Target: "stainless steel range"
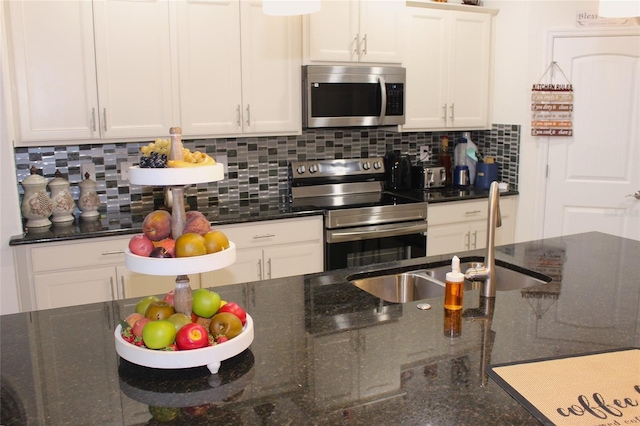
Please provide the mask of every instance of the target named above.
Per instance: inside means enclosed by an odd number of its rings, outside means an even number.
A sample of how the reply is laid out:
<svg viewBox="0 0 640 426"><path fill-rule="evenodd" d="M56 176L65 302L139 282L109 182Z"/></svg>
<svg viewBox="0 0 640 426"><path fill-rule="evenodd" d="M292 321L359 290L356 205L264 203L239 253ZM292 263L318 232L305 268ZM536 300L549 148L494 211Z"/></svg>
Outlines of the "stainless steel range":
<svg viewBox="0 0 640 426"><path fill-rule="evenodd" d="M384 190L385 166L383 157L295 162L290 163L289 174L293 208L315 207L325 209L325 270L330 270L426 256L427 203Z"/></svg>

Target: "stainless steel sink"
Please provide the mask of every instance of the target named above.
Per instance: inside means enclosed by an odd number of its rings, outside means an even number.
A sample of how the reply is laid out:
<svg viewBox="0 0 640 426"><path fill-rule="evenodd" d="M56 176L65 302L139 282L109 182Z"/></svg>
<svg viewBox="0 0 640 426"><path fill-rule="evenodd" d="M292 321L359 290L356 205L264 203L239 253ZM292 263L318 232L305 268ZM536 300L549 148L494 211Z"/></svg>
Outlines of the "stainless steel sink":
<svg viewBox="0 0 640 426"><path fill-rule="evenodd" d="M444 296L445 276L451 269L450 265L401 273L358 278L357 274L347 278L351 283L374 296L389 302L402 303L424 299ZM550 278L534 272L521 272L496 264L496 291L510 291L548 283ZM465 290L470 290L478 288L479 283L465 282ZM461 272L475 265L469 262L461 264Z"/></svg>

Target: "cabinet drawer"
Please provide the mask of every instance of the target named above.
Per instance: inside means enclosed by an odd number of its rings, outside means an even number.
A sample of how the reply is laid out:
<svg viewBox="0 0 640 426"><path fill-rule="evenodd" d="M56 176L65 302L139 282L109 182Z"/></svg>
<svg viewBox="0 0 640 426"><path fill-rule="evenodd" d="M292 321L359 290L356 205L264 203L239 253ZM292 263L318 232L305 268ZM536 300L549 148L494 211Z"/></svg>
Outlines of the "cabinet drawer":
<svg viewBox="0 0 640 426"><path fill-rule="evenodd" d="M35 247L31 249L31 253L33 272L37 272L50 271L110 264L124 264L124 249L127 247L129 238L108 239L100 238L93 242L72 242L40 247Z"/></svg>
<svg viewBox="0 0 640 426"><path fill-rule="evenodd" d="M443 203L435 205L432 204L428 205L428 226L444 224L487 219L488 202L485 198L480 200L476 200L455 202ZM512 216L514 211L515 201L513 197L500 199L500 209L502 217L507 217Z"/></svg>
<svg viewBox="0 0 640 426"><path fill-rule="evenodd" d="M225 233L231 241L235 243L238 248L259 247L269 245L294 243L296 242L318 240L322 241L323 235L323 227L322 216L314 216L314 217L280 220L264 221L256 223L249 223L241 225L224 225L216 227Z"/></svg>

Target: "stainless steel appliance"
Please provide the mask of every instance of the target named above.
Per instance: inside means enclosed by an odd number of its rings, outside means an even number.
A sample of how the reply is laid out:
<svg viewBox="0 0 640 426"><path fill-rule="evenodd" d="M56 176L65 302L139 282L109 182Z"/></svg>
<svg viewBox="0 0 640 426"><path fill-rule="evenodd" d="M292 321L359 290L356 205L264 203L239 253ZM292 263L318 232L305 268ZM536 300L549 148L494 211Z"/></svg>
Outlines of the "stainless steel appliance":
<svg viewBox="0 0 640 426"><path fill-rule="evenodd" d="M427 189L444 187L448 183L446 177L446 171L445 167L434 167L412 166L412 187L416 189Z"/></svg>
<svg viewBox="0 0 640 426"><path fill-rule="evenodd" d="M411 190L411 161L408 155L399 153L389 152L384 157L386 173L385 189L394 191Z"/></svg>
<svg viewBox="0 0 640 426"><path fill-rule="evenodd" d="M426 255L427 203L404 197L396 193L384 190L385 172L384 159L380 157L370 158L291 162L289 170L293 208L315 207L325 209L325 271L348 267L354 267L383 262L422 257Z"/></svg>
<svg viewBox="0 0 640 426"><path fill-rule="evenodd" d="M322 66L311 65L303 67L302 73L303 111L303 125L308 128L325 127L374 126L399 125L405 123L405 101L404 94L406 79L406 69L401 67L333 66Z"/></svg>

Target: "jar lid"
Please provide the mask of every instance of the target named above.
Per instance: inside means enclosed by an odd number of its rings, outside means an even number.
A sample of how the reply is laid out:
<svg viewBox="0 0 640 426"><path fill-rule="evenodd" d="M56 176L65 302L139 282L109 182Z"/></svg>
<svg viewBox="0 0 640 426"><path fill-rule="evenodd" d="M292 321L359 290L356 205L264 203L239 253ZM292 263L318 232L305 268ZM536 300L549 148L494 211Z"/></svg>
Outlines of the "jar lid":
<svg viewBox="0 0 640 426"><path fill-rule="evenodd" d="M30 169L30 175L22 181L22 185L32 186L45 184L46 186L47 181L44 177L38 174L37 175L37 170L34 165Z"/></svg>

